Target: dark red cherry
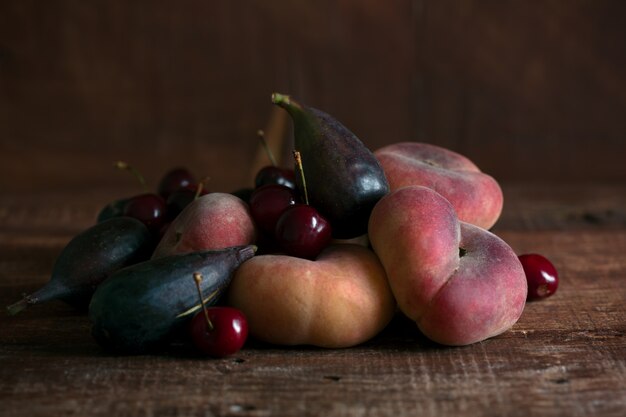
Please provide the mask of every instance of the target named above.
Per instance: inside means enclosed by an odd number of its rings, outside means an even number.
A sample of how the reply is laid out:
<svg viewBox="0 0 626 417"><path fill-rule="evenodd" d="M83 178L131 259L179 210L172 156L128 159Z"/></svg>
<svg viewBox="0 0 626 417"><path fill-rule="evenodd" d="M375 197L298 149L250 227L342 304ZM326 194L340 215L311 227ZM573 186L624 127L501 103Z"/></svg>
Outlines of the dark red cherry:
<svg viewBox="0 0 626 417"><path fill-rule="evenodd" d="M197 185L189 188L180 189L171 193L166 201L167 211L167 219L172 220L175 218L192 202L198 197L209 193L203 189L201 189L198 195Z"/></svg>
<svg viewBox="0 0 626 417"><path fill-rule="evenodd" d="M166 173L161 180L158 186L158 194L165 199L166 199L174 192L181 189L196 189L196 181L193 175L185 168L175 168Z"/></svg>
<svg viewBox="0 0 626 417"><path fill-rule="evenodd" d="M288 208L281 215L276 225L275 236L278 243L288 255L309 259L315 259L320 252L331 242L331 227L329 222L317 212L317 210L311 206L303 204L299 204Z"/></svg>
<svg viewBox="0 0 626 417"><path fill-rule="evenodd" d="M254 191L254 189L245 187L247 188L244 188L238 189L232 192L231 194L236 196L245 202L249 204L250 198L252 194Z"/></svg>
<svg viewBox="0 0 626 417"><path fill-rule="evenodd" d="M261 187L255 190L250 197L250 211L253 218L258 227L266 233L273 235L279 217L286 208L297 203L297 198L294 190L282 185L274 184L269 184Z"/></svg>
<svg viewBox="0 0 626 417"><path fill-rule="evenodd" d="M295 190L295 175L294 170L275 166L266 166L261 168L257 174L255 180L255 187L258 188L264 185L273 184L279 184Z"/></svg>
<svg viewBox="0 0 626 417"><path fill-rule="evenodd" d="M164 236L171 224L171 221L166 220L160 227L158 231L156 231L156 239L158 243Z"/></svg>
<svg viewBox="0 0 626 417"><path fill-rule="evenodd" d="M167 218L171 220L175 219L196 197L196 191L189 189L181 189L176 191L169 195L166 202L167 210Z"/></svg>
<svg viewBox="0 0 626 417"><path fill-rule="evenodd" d="M518 256L522 265L527 279L528 287L528 300L534 300L546 298L555 293L558 287L559 280L557 271L553 264L548 259L541 255L537 254L525 254Z"/></svg>
<svg viewBox="0 0 626 417"><path fill-rule="evenodd" d="M206 354L215 357L224 357L235 353L241 349L245 343L248 333L248 325L245 315L239 310L231 307L222 306L218 307L208 307L206 309L212 328L210 328L203 311L198 312L191 320L189 331L193 342L197 349Z"/></svg>
<svg viewBox="0 0 626 417"><path fill-rule="evenodd" d="M166 211L166 203L164 199L156 194L148 193L131 197L124 207L123 215L126 216L132 217L141 221L151 230L157 233L165 221Z"/></svg>

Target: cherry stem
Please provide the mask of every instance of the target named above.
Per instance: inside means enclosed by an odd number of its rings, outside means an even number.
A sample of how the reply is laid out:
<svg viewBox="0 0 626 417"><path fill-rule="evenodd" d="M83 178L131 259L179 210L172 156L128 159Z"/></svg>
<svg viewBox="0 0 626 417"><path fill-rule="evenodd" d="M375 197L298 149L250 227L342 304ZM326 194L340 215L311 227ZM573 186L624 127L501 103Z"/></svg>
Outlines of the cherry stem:
<svg viewBox="0 0 626 417"><path fill-rule="evenodd" d="M305 178L301 156L300 152L294 149L293 154L295 160L302 184L305 203L307 205L309 205L308 193Z"/></svg>
<svg viewBox="0 0 626 417"><path fill-rule="evenodd" d="M206 181L207 183L210 179L210 177L205 177L199 182L197 186L196 191L194 198L194 200L198 198L202 192L204 188Z"/></svg>
<svg viewBox="0 0 626 417"><path fill-rule="evenodd" d="M195 281L202 307L207 325L208 331L213 331L214 327L210 319L209 318L207 309L203 298L201 289L200 284L202 280L202 276L201 274L197 272L193 274L194 281Z"/></svg>
<svg viewBox="0 0 626 417"><path fill-rule="evenodd" d="M258 136L272 165L273 166L277 166L277 164L274 156L265 139L265 135L263 130L258 130L257 133Z"/></svg>
<svg viewBox="0 0 626 417"><path fill-rule="evenodd" d="M132 173L139 182L146 193L149 191L144 178L138 170L137 170L131 165L123 161L116 161L114 164L116 168L120 169L121 170L126 170Z"/></svg>

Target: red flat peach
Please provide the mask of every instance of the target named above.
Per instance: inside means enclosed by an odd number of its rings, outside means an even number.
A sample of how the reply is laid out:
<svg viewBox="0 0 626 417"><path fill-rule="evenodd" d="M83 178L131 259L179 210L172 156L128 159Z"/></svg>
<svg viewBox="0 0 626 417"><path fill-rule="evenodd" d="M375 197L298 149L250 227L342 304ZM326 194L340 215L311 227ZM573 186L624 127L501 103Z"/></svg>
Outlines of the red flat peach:
<svg viewBox="0 0 626 417"><path fill-rule="evenodd" d="M372 212L369 223L369 235L372 246L384 266L393 293L402 312L417 323L420 330L429 338L439 343L449 345L464 345L474 343L497 335L507 330L519 319L525 305L527 290L526 278L521 263L512 249L499 237L481 228L459 221L451 204L439 194L428 188L420 186L408 186L392 192L379 201Z"/></svg>
<svg viewBox="0 0 626 417"><path fill-rule="evenodd" d="M392 191L408 185L420 185L433 189L450 201L454 208L460 220L487 229L493 226L499 217L503 207L503 195L499 185L494 178L482 172L474 163L464 156L447 149L425 143L403 142L390 145L376 150L374 154L382 166Z"/></svg>

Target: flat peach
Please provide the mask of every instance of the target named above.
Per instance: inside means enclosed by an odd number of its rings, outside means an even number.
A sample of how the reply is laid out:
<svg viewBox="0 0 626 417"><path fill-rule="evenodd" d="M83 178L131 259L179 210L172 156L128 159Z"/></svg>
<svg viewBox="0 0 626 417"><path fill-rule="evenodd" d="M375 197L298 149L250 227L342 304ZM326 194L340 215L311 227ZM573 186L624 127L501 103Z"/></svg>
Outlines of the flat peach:
<svg viewBox="0 0 626 417"><path fill-rule="evenodd" d="M431 189L420 186L409 186L397 190L382 198L373 210L369 224L369 235L372 246L385 268L392 290L403 313L416 322L420 330L429 338L439 343L449 345L464 345L474 343L497 335L507 330L519 319L525 305L527 290L526 278L520 262L513 250L499 237L481 228L459 221L451 204L443 197Z"/></svg>
<svg viewBox="0 0 626 417"><path fill-rule="evenodd" d="M283 255L257 255L239 267L234 276L228 294L229 304L243 311L248 320L250 334L262 341L282 345L311 345L329 348L349 347L362 343L373 337L386 326L394 314L396 305L390 289L385 272L376 255L371 250L358 245L341 244L329 246L314 261Z"/></svg>
<svg viewBox="0 0 626 417"><path fill-rule="evenodd" d="M493 226L499 217L503 206L503 197L501 188L494 178L484 173L470 160L464 156L447 149L430 144L413 142L403 142L386 146L373 152L382 166L392 191L408 185L421 185L433 189L450 201L454 208L460 220L487 229Z"/></svg>

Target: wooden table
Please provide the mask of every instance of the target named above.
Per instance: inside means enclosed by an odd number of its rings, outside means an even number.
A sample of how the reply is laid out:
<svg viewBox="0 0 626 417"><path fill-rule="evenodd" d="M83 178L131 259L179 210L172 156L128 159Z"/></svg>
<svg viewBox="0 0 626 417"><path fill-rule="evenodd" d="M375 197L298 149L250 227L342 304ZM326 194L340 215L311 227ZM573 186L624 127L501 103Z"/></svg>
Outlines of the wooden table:
<svg viewBox="0 0 626 417"><path fill-rule="evenodd" d="M15 317L0 316L0 416L163 416L178 415L201 416L337 416L439 416L443 415L514 416L542 415L557 416L626 416L626 185L585 185L535 186L531 184L506 184L504 214L494 230L518 252L539 252L552 259L560 272L561 288L551 299L527 304L524 314L512 330L496 338L465 347L447 348L430 343L408 322L398 317L382 334L362 346L341 350L272 347L252 343L234 357L218 360L199 358L183 348L173 348L169 353L138 356L112 356L99 348L89 334L89 320L58 301L35 307ZM46 282L56 256L69 238L92 223L99 206L121 194L119 190L93 188L86 190L60 190L31 194L0 194L0 304L6 305Z"/></svg>

